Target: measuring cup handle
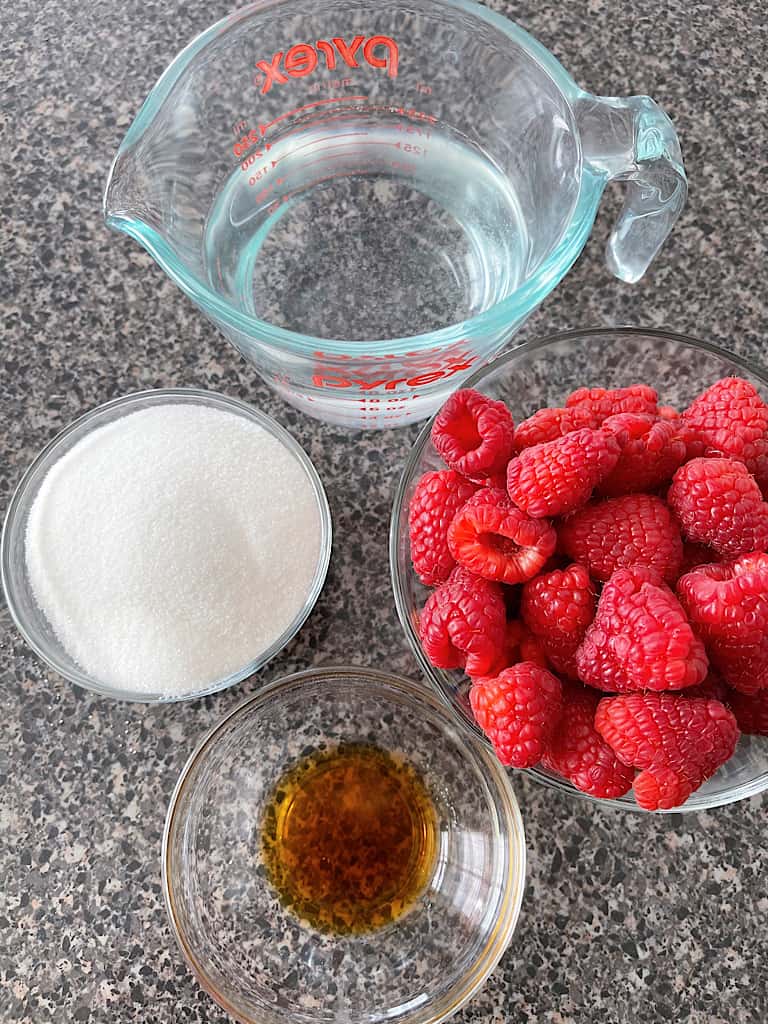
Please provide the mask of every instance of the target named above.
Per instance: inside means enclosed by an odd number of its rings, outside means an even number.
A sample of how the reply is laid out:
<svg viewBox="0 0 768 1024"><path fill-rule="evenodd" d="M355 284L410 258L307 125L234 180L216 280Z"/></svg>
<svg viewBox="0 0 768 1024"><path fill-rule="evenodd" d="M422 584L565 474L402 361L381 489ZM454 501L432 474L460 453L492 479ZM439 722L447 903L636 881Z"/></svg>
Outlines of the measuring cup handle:
<svg viewBox="0 0 768 1024"><path fill-rule="evenodd" d="M623 99L591 96L587 95L575 106L585 162L592 171L608 180L618 180L627 182L624 206L607 244L606 261L611 272L620 279L632 283L641 278L666 240L686 201L687 185L678 137L671 121L661 108L648 96L635 96Z"/></svg>

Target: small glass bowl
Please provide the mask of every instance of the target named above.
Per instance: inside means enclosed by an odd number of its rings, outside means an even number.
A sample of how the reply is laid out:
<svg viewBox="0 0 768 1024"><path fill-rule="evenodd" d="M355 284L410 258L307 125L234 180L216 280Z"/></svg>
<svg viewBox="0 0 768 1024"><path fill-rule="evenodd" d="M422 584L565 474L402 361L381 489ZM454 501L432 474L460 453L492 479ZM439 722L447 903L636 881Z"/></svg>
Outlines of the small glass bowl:
<svg viewBox="0 0 768 1024"><path fill-rule="evenodd" d="M768 374L744 360L706 342L660 331L627 328L574 331L528 342L503 355L471 377L464 385L508 404L517 423L541 407L561 405L570 392L581 386L619 387L646 382L658 390L660 402L683 410L695 396L721 377L735 375L749 380L768 401ZM483 736L473 717L468 698L469 681L462 673L443 671L432 666L424 654L418 635L418 615L429 592L420 582L411 565L407 510L417 482L424 473L445 467L430 442L431 421L424 427L408 457L395 497L390 529L390 563L395 602L408 641L426 677L459 718L477 737ZM704 810L750 797L768 788L768 741L758 737L742 736L734 756L675 812ZM556 790L616 808L640 811L631 793L616 800L598 799L584 794L565 780L540 766L527 771L532 778Z"/></svg>
<svg viewBox="0 0 768 1024"><path fill-rule="evenodd" d="M205 737L183 770L170 803L163 841L161 878L173 933L200 985L230 1014L245 1024L379 1024L437 1024L469 1000L497 964L516 926L524 888L525 848L521 816L507 776L487 747L462 728L432 692L410 681L369 669L329 668L306 671L277 680L238 706ZM354 935L319 932L284 908L264 876L260 848L260 820L277 779L295 762L312 750L359 742L371 743L409 761L422 777L434 802L439 830L434 867L424 893L404 915L376 931Z"/></svg>
<svg viewBox="0 0 768 1024"><path fill-rule="evenodd" d="M71 682L104 696L147 703L158 703L197 699L234 685L261 668L287 645L300 629L317 601L326 577L331 553L332 531L330 510L322 484L309 458L293 437L272 418L246 403L221 394L200 389L173 388L138 392L107 402L75 420L49 442L25 472L14 493L8 508L0 542L0 563L5 599L18 630L32 649L46 664ZM36 601L28 574L25 555L25 538L28 518L36 496L48 472L61 457L92 432L124 416L149 407L170 404L194 404L232 413L256 423L281 442L304 468L316 498L320 523L320 547L316 569L304 604L286 630L267 648L238 670L195 691L178 695L168 695L161 692L136 692L115 688L84 672L65 650Z"/></svg>

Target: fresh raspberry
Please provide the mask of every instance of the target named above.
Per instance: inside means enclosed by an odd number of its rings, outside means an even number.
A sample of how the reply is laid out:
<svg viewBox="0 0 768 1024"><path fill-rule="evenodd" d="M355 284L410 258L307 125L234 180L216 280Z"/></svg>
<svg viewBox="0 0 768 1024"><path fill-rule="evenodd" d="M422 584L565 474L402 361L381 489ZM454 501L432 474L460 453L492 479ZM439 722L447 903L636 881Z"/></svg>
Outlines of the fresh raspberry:
<svg viewBox="0 0 768 1024"><path fill-rule="evenodd" d="M709 545L719 554L733 557L768 548L768 503L764 502L758 486L742 462L726 458L697 458L687 463L676 472L667 499L687 539Z"/></svg>
<svg viewBox="0 0 768 1024"><path fill-rule="evenodd" d="M451 469L473 479L482 479L503 471L512 454L513 447L514 423L509 410L503 402L493 400L472 389L460 389L452 394L445 403L433 423L431 436L434 447Z"/></svg>
<svg viewBox="0 0 768 1024"><path fill-rule="evenodd" d="M496 677L505 669L522 662L530 662L549 670L549 663L539 639L532 634L523 623L518 620L507 621L505 644L496 662L483 676ZM473 681L483 677L475 676Z"/></svg>
<svg viewBox="0 0 768 1024"><path fill-rule="evenodd" d="M661 762L652 769L637 773L634 784L634 793L637 804L644 809L651 811L682 806L697 787L687 778Z"/></svg>
<svg viewBox="0 0 768 1024"><path fill-rule="evenodd" d="M624 388L606 389L601 387L589 388L584 387L576 390L566 399L566 407L587 410L591 413L590 427L599 427L608 417L622 413L645 413L656 417L658 396L654 389L646 385L638 384Z"/></svg>
<svg viewBox="0 0 768 1024"><path fill-rule="evenodd" d="M436 667L446 669L464 668L469 675L484 675L495 665L506 642L506 614L503 595L499 585L475 576L457 566L447 582L430 595L420 616L419 633L423 648L430 662Z"/></svg>
<svg viewBox="0 0 768 1024"><path fill-rule="evenodd" d="M676 428L673 423L655 418L647 414L633 413L624 413L609 417L603 424L603 429L615 435L621 447L619 458L614 468L599 485L598 492L603 495L614 496L636 492L653 490L670 481L675 471L686 459L686 444L676 433Z"/></svg>
<svg viewBox="0 0 768 1024"><path fill-rule="evenodd" d="M705 444L705 456L720 455L745 463L750 472L754 473L768 462L768 407L752 384L740 378L726 377L716 382L693 401L683 415L684 420Z"/></svg>
<svg viewBox="0 0 768 1024"><path fill-rule="evenodd" d="M506 491L506 465L503 471L495 474L494 475L478 481L478 486L505 491Z"/></svg>
<svg viewBox="0 0 768 1024"><path fill-rule="evenodd" d="M530 662L544 668L550 667L540 640L520 620L512 620L507 623L507 664L503 667L508 667L521 662Z"/></svg>
<svg viewBox="0 0 768 1024"><path fill-rule="evenodd" d="M768 633L768 554L755 553L725 562L701 566L680 578L677 585L677 594L693 626L706 643L716 648L719 644L746 645L759 644Z"/></svg>
<svg viewBox="0 0 768 1024"><path fill-rule="evenodd" d="M593 417L589 409L542 408L518 425L515 431L513 447L515 454L531 446L554 440L577 429L591 426Z"/></svg>
<svg viewBox="0 0 768 1024"><path fill-rule="evenodd" d="M624 763L642 770L634 782L635 798L640 806L648 810L667 809L681 804L732 755L739 737L739 731L734 715L717 700L691 699L679 694L634 693L600 700L595 718L595 727Z"/></svg>
<svg viewBox="0 0 768 1024"><path fill-rule="evenodd" d="M712 663L730 688L749 696L754 695L768 687L768 636L758 643L747 645L709 642L707 650Z"/></svg>
<svg viewBox="0 0 768 1024"><path fill-rule="evenodd" d="M604 798L619 798L631 788L635 773L633 768L624 765L594 727L595 714L600 698L599 694L577 685L563 687L563 712L559 723L542 758L542 765L569 780L576 788L593 796Z"/></svg>
<svg viewBox="0 0 768 1024"><path fill-rule="evenodd" d="M507 491L516 505L533 517L554 516L571 512L585 503L589 498L595 485L601 482L614 467L619 457L620 445L614 436L601 430L585 428L571 432L558 439L524 449L518 456L510 461L507 471Z"/></svg>
<svg viewBox="0 0 768 1024"><path fill-rule="evenodd" d="M421 582L427 586L437 586L445 582L456 564L448 548L447 538L448 528L454 515L477 490L477 486L452 470L443 470L424 474L418 482L410 503L409 513L410 550L414 568Z"/></svg>
<svg viewBox="0 0 768 1024"><path fill-rule="evenodd" d="M493 745L499 759L503 765L519 768L531 767L539 762L557 724L562 710L562 689L560 681L545 669L529 662L523 662L502 671L496 678L481 679L474 683L470 691L470 702L476 721Z"/></svg>
<svg viewBox="0 0 768 1024"><path fill-rule="evenodd" d="M576 654L576 661L580 679L587 684L609 692L678 690L702 682L707 675L708 663L703 644L693 631L678 600L656 571L642 565L616 571L602 590L594 620Z"/></svg>
<svg viewBox="0 0 768 1024"><path fill-rule="evenodd" d="M705 444L699 437L690 425L685 422L683 415L672 407L663 405L658 407L657 413L659 418L672 424L675 429L675 437L683 441L686 447L686 460L702 456L705 451Z"/></svg>
<svg viewBox="0 0 768 1024"><path fill-rule="evenodd" d="M718 556L716 552L706 545L688 541L683 541L683 556L680 568L680 575L682 576L700 566L714 563L718 560Z"/></svg>
<svg viewBox="0 0 768 1024"><path fill-rule="evenodd" d="M633 494L592 503L565 519L558 529L559 548L572 559L585 565L594 578L605 582L617 569L643 563L655 569L670 583L677 579L682 558L682 542L677 524L664 502L654 495Z"/></svg>
<svg viewBox="0 0 768 1024"><path fill-rule="evenodd" d="M680 413L674 407L667 405L658 405L657 410L657 415L660 419L670 421L676 422L682 418Z"/></svg>
<svg viewBox="0 0 768 1024"><path fill-rule="evenodd" d="M545 520L531 518L513 504L504 491L484 487L474 495L455 516L450 525L448 533L449 550L458 563L481 577L511 584L521 582L536 575L553 552L556 544L555 529Z"/></svg>
<svg viewBox="0 0 768 1024"><path fill-rule="evenodd" d="M582 565L572 564L566 569L542 574L523 585L521 612L524 621L533 634L538 638L546 656L556 670L572 678L577 678L575 653L594 617L596 604L596 593L588 572Z"/></svg>
<svg viewBox="0 0 768 1024"><path fill-rule="evenodd" d="M736 719L741 732L745 734L768 736L768 687L751 696L736 692L730 692L728 699L729 705Z"/></svg>

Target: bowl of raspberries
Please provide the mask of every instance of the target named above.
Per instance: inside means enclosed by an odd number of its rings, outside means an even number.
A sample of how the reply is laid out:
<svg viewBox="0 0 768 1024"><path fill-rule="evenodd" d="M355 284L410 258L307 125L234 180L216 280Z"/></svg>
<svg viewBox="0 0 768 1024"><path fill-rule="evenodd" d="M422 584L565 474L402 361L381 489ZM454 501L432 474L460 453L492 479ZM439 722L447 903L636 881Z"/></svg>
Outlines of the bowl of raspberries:
<svg viewBox="0 0 768 1024"><path fill-rule="evenodd" d="M702 810L754 795L768 787L768 375L711 344L667 333L627 328L572 332L522 344L476 374L450 398L421 433L408 460L396 495L390 541L393 586L399 617L426 676L465 724L485 737L505 766L522 769L551 787L618 807L647 811Z"/></svg>

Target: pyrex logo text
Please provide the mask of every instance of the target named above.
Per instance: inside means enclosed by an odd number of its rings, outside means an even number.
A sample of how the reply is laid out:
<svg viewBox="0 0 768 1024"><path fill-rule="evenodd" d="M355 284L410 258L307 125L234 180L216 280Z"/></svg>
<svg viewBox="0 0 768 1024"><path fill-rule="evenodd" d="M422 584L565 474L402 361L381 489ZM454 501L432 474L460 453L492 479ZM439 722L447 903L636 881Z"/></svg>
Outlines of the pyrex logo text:
<svg viewBox="0 0 768 1024"><path fill-rule="evenodd" d="M341 37L334 37L331 42L319 39L314 47L307 43L299 43L292 46L286 51L277 51L269 61L263 60L256 62L255 67L265 76L261 89L262 94L269 92L273 84L283 84L287 82L286 74L293 78L300 78L312 73L324 58L324 65L330 72L336 69L338 55L349 68L359 68L358 52L362 46L362 57L371 67L385 69L390 77L397 77L399 53L397 43L390 36L376 35L367 38L357 34L348 45Z"/></svg>

